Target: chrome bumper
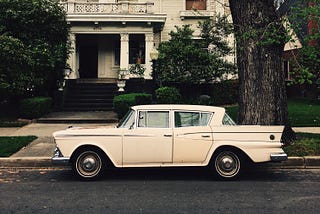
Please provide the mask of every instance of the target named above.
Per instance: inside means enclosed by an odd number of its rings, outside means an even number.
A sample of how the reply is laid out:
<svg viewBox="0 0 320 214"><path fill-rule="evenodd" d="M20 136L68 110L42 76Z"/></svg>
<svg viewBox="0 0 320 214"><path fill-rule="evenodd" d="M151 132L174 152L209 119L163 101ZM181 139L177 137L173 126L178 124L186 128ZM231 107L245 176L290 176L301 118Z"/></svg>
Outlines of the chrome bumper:
<svg viewBox="0 0 320 214"><path fill-rule="evenodd" d="M52 157L51 161L53 165L68 165L70 164L69 160L70 162L70 158L66 157L64 157L59 149L59 148L56 147L54 153L53 157Z"/></svg>
<svg viewBox="0 0 320 214"><path fill-rule="evenodd" d="M278 153L276 154L272 154L270 155L271 161L276 162L284 161L288 159L288 157L286 153Z"/></svg>

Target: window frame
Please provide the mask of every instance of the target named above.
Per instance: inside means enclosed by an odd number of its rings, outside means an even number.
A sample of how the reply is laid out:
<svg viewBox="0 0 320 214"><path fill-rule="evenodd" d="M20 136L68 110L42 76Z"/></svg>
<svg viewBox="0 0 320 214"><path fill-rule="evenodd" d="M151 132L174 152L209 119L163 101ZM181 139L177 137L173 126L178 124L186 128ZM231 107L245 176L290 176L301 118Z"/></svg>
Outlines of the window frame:
<svg viewBox="0 0 320 214"><path fill-rule="evenodd" d="M210 126L210 124L214 114L214 112L202 111L183 110L174 110L173 113L173 126L174 128L178 128L195 127L206 127ZM176 121L175 116L176 118L176 112L179 113L177 112L186 113L196 113L200 114L199 121L201 121L202 115L203 114L209 114L209 118L206 125L200 125L200 124L197 126L176 126Z"/></svg>
<svg viewBox="0 0 320 214"><path fill-rule="evenodd" d="M137 129L141 128L152 129L171 129L172 126L171 117L172 119L171 115L171 111L169 110L150 110L144 109L146 110L138 110L136 116L136 127ZM143 126L139 126L140 112L161 112L168 113L168 122L167 120L168 127L153 127Z"/></svg>

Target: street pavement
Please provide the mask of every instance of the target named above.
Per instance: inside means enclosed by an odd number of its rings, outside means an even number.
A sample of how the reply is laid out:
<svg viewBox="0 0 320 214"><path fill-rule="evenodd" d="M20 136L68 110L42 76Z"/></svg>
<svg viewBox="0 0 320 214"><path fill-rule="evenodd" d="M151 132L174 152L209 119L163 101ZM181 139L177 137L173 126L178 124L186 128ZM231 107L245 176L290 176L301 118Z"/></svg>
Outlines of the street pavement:
<svg viewBox="0 0 320 214"><path fill-rule="evenodd" d="M320 169L275 169L263 168L253 170L243 176L239 180L227 182L215 180L206 169L192 168L133 169L117 170L110 171L99 180L87 182L79 181L69 169L39 169L5 168L0 170L0 199L1 214L22 213L141 213L179 213L183 214L194 213L267 213L286 213L290 214L301 213L319 213L320 205Z"/></svg>
<svg viewBox="0 0 320 214"><path fill-rule="evenodd" d="M33 135L38 137L37 139L8 158L0 158L0 167L11 167L9 166L17 167L21 166L26 167L42 167L51 166L51 159L55 146L52 135L53 132L65 129L70 126L93 127L99 126L114 127L117 123L116 115L112 112L80 112L76 113L72 112L56 112L45 116L37 121L20 128L0 128L0 136L22 136ZM320 157L290 157L289 160L281 164L274 164L274 166L281 167L298 167L302 168L315 167L320 167ZM320 127L301 127L293 129L298 132L320 133Z"/></svg>

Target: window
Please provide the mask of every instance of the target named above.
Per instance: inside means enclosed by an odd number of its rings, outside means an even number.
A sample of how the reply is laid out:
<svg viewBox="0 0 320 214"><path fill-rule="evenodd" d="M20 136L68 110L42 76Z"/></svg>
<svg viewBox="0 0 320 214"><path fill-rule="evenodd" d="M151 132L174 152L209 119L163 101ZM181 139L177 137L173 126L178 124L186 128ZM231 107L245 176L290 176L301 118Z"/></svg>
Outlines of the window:
<svg viewBox="0 0 320 214"><path fill-rule="evenodd" d="M169 111L141 111L139 112L138 127L157 128L169 128Z"/></svg>
<svg viewBox="0 0 320 214"><path fill-rule="evenodd" d="M114 52L114 65L119 66L120 64L120 38L118 38L114 43L115 46L113 47L115 47Z"/></svg>
<svg viewBox="0 0 320 214"><path fill-rule="evenodd" d="M186 0L186 10L206 10L207 2L206 0Z"/></svg>
<svg viewBox="0 0 320 214"><path fill-rule="evenodd" d="M134 124L135 115L135 111L133 110L128 111L127 113L120 122L118 126L118 128L131 128Z"/></svg>
<svg viewBox="0 0 320 214"><path fill-rule="evenodd" d="M231 119L231 118L228 114L225 113L223 119L222 123L223 125L232 126L237 124Z"/></svg>
<svg viewBox="0 0 320 214"><path fill-rule="evenodd" d="M129 64L145 64L145 35L143 34L133 34L129 35Z"/></svg>
<svg viewBox="0 0 320 214"><path fill-rule="evenodd" d="M174 113L175 121L175 127L179 127L198 126L204 126L208 125L209 121L211 117L211 113L201 112L176 112Z"/></svg>

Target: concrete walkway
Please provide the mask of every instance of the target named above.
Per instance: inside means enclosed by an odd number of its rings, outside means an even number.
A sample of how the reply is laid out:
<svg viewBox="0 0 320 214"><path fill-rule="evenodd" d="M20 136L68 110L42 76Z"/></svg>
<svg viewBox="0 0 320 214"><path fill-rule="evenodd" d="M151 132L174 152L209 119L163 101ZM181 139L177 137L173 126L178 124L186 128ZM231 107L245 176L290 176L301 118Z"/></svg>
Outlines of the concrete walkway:
<svg viewBox="0 0 320 214"><path fill-rule="evenodd" d="M320 127L295 127L292 129L296 132L309 133L320 134Z"/></svg>
<svg viewBox="0 0 320 214"><path fill-rule="evenodd" d="M11 156L12 157L52 157L55 146L52 135L52 133L56 131L65 129L71 126L94 127L100 126L113 127L117 124L116 123L100 124L74 124L70 123L66 124L50 124L32 123L28 125L21 128L0 128L0 136L24 136L33 135L39 137L27 146L23 148L19 151Z"/></svg>
<svg viewBox="0 0 320 214"><path fill-rule="evenodd" d="M111 111L89 111L85 112L53 112L48 114L43 117L38 119L37 122L40 123L114 123L118 121L118 119L116 113Z"/></svg>

